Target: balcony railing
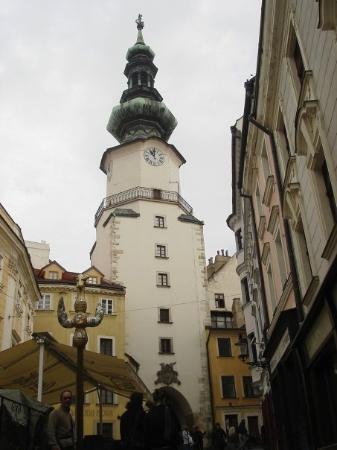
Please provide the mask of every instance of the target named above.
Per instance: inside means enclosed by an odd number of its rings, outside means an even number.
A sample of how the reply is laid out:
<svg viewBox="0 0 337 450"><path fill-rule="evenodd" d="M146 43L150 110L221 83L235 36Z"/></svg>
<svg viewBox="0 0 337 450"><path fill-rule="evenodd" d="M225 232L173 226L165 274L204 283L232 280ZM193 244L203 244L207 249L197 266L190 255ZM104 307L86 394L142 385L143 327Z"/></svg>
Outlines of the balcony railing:
<svg viewBox="0 0 337 450"><path fill-rule="evenodd" d="M177 192L143 187L136 187L104 198L97 211L95 215L95 225L96 225L102 214L104 210L116 207L130 202L130 201L142 199L149 200L157 200L163 202L169 203L173 203L178 205L184 210L186 214L193 214L193 209Z"/></svg>

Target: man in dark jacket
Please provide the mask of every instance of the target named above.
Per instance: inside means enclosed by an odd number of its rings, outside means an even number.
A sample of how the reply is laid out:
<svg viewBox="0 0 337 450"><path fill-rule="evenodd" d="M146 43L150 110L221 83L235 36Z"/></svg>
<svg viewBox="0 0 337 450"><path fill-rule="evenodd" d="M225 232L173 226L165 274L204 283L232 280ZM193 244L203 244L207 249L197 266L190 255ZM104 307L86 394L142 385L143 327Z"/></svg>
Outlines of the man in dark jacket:
<svg viewBox="0 0 337 450"><path fill-rule="evenodd" d="M72 401L72 391L63 391L60 395L61 404L59 408L54 410L50 413L48 425L48 443L51 449L52 450L75 450L75 442L74 423L70 412L70 408Z"/></svg>
<svg viewBox="0 0 337 450"><path fill-rule="evenodd" d="M131 395L130 400L127 405L127 409L122 415L120 419L120 429L121 439L123 447L129 450L141 450L144 446L144 425L145 413L142 405L143 399L143 394L136 392Z"/></svg>
<svg viewBox="0 0 337 450"><path fill-rule="evenodd" d="M169 450L175 450L181 442L180 431L180 427L177 419L171 408L166 402L165 395L162 391L156 390L153 394L154 406L151 407L145 417L145 446L150 450L158 449Z"/></svg>

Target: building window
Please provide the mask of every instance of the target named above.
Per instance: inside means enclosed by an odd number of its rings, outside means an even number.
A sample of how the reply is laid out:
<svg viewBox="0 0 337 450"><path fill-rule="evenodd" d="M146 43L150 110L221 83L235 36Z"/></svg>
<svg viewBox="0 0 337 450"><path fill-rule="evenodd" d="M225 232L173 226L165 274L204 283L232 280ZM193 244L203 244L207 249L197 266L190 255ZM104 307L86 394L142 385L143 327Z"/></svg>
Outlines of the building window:
<svg viewBox="0 0 337 450"><path fill-rule="evenodd" d="M291 72L290 73L292 78L295 91L298 95L300 92L301 86L303 82L305 74L305 70L303 58L302 54L296 34L293 26L291 23L290 27L290 31L288 43L288 48L287 53L289 58L290 68Z"/></svg>
<svg viewBox="0 0 337 450"><path fill-rule="evenodd" d="M108 405L107 404L111 405L114 404L114 395L112 391L107 390L103 388L100 389L101 403L104 404Z"/></svg>
<svg viewBox="0 0 337 450"><path fill-rule="evenodd" d="M252 377L250 376L243 376L243 380L244 396L248 398L256 397L255 396L255 395L252 382Z"/></svg>
<svg viewBox="0 0 337 450"><path fill-rule="evenodd" d="M248 336L249 347L250 351L250 361L253 362L257 362L257 356L256 339L254 333L250 333ZM258 330L258 327L257 328Z"/></svg>
<svg viewBox="0 0 337 450"><path fill-rule="evenodd" d="M269 296L272 308L272 312L273 314L276 307L276 296L274 283L272 271L270 262L267 267L267 274L269 290Z"/></svg>
<svg viewBox="0 0 337 450"><path fill-rule="evenodd" d="M166 227L166 223L165 218L164 216L155 216L154 221L154 226L160 228L164 228Z"/></svg>
<svg viewBox="0 0 337 450"><path fill-rule="evenodd" d="M225 308L225 304L224 295L223 293L215 293L215 307L218 308Z"/></svg>
<svg viewBox="0 0 337 450"><path fill-rule="evenodd" d="M159 322L164 323L170 323L170 310L167 308L160 308L159 311Z"/></svg>
<svg viewBox="0 0 337 450"><path fill-rule="evenodd" d="M229 312L211 311L211 327L214 328L233 328L233 323L232 314L233 313Z"/></svg>
<svg viewBox="0 0 337 450"><path fill-rule="evenodd" d="M305 72L303 60L301 52L298 41L295 37L293 54L293 58L295 63L297 74L301 84L302 84L304 78Z"/></svg>
<svg viewBox="0 0 337 450"><path fill-rule="evenodd" d="M49 294L42 294L42 296L36 303L36 309L39 310L50 310L51 308L51 295Z"/></svg>
<svg viewBox="0 0 337 450"><path fill-rule="evenodd" d="M241 290L242 288L244 302L246 303L250 302L250 299L249 290L247 278L243 278L241 282Z"/></svg>
<svg viewBox="0 0 337 450"><path fill-rule="evenodd" d="M100 338L99 343L100 353L103 354L113 356L113 339L109 338Z"/></svg>
<svg viewBox="0 0 337 450"><path fill-rule="evenodd" d="M261 152L262 167L264 175L265 182L266 182L268 177L270 174L270 169L268 157L265 145L263 145L262 154Z"/></svg>
<svg viewBox="0 0 337 450"><path fill-rule="evenodd" d="M278 150L277 155L278 160L282 178L284 178L287 165L289 158L291 154L288 136L283 117L281 109L279 111L276 132L276 137Z"/></svg>
<svg viewBox="0 0 337 450"><path fill-rule="evenodd" d="M48 279L56 280L59 279L58 274L58 272L54 271L49 271L48 274Z"/></svg>
<svg viewBox="0 0 337 450"><path fill-rule="evenodd" d="M230 338L219 338L217 339L218 343L218 355L221 357L230 357L232 356L231 347L231 342Z"/></svg>
<svg viewBox="0 0 337 450"><path fill-rule="evenodd" d="M97 284L97 277L88 277L87 280L87 284Z"/></svg>
<svg viewBox="0 0 337 450"><path fill-rule="evenodd" d="M236 398L236 393L234 376L221 376L222 392L222 397L225 398Z"/></svg>
<svg viewBox="0 0 337 450"><path fill-rule="evenodd" d="M238 251L243 249L243 245L242 232L241 228L235 232L236 243Z"/></svg>
<svg viewBox="0 0 337 450"><path fill-rule="evenodd" d="M114 307L113 300L111 299L102 299L101 302L102 308L103 306L104 314L109 315L111 315L114 311Z"/></svg>
<svg viewBox="0 0 337 450"><path fill-rule="evenodd" d="M155 256L159 258L167 258L167 246L162 244L156 244L155 252Z"/></svg>
<svg viewBox="0 0 337 450"><path fill-rule="evenodd" d="M282 244L279 229L276 234L275 240L276 248L276 252L278 261L280 276L282 284L283 287L287 279L287 274L284 257L283 248Z"/></svg>
<svg viewBox="0 0 337 450"><path fill-rule="evenodd" d="M157 286L166 287L170 287L169 282L169 274L167 273L162 272L158 272L157 275Z"/></svg>
<svg viewBox="0 0 337 450"><path fill-rule="evenodd" d="M322 177L324 182L325 188L325 193L327 197L330 209L333 219L334 223L337 223L337 209L336 202L334 196L331 182L327 166L325 159L324 161L321 168Z"/></svg>
<svg viewBox="0 0 337 450"><path fill-rule="evenodd" d="M172 354L173 352L173 342L172 338L160 338L159 343L159 353L162 354Z"/></svg>
<svg viewBox="0 0 337 450"><path fill-rule="evenodd" d="M99 423L97 423L97 434L101 434L104 438L112 438L113 436L113 425L112 423L104 422L102 424L102 433L100 432L100 428L101 424Z"/></svg>

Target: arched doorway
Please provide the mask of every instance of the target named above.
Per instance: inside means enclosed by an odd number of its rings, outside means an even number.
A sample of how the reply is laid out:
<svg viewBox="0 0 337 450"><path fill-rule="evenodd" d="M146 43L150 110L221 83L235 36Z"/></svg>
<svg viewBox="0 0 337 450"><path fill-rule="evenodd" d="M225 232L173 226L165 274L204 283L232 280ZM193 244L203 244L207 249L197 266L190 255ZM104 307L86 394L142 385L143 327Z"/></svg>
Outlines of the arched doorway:
<svg viewBox="0 0 337 450"><path fill-rule="evenodd" d="M170 405L177 418L179 422L181 427L185 427L186 426L190 429L192 429L194 420L192 410L188 402L184 396L178 391L172 387L166 386L167 387L162 387L157 390L165 394L165 398L166 402Z"/></svg>

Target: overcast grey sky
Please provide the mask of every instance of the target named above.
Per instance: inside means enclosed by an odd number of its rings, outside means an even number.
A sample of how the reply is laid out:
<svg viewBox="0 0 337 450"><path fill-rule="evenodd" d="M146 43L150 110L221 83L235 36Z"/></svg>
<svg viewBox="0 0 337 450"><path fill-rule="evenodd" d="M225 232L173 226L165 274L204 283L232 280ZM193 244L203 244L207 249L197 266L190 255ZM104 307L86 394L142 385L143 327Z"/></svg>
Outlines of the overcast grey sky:
<svg viewBox="0 0 337 450"><path fill-rule="evenodd" d="M206 223L204 228L207 258L222 248L235 252L234 238L225 221L231 210L231 182L230 127L243 112L245 80L255 73L259 30L260 0L141 0L2 0L0 14L0 138L1 152L0 175L0 201L20 226L26 240L47 241L51 247L51 259L57 259L67 270L82 271L90 265L89 252L95 240L94 215L105 194L105 175L99 169L100 159L106 148L118 144L105 129L112 107L118 103L127 81L123 74L127 49L135 43L137 33L135 20L141 12L145 23L144 40L157 53L154 61L158 68L156 87L179 122L170 140L188 161L181 169L182 196L193 206L195 215Z"/></svg>

